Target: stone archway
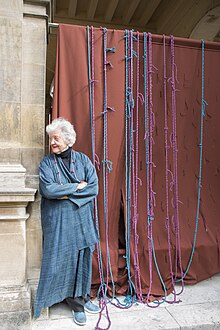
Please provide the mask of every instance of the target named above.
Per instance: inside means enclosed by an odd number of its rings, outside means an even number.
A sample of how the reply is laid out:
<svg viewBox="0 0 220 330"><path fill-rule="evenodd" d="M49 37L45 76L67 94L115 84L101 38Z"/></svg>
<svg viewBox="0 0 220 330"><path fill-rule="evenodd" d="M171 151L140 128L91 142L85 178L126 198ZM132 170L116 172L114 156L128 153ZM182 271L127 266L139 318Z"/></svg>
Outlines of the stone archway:
<svg viewBox="0 0 220 330"><path fill-rule="evenodd" d="M220 6L217 7L211 10L200 20L191 33L190 38L195 39L202 39L210 41L215 41L219 42L220 40Z"/></svg>

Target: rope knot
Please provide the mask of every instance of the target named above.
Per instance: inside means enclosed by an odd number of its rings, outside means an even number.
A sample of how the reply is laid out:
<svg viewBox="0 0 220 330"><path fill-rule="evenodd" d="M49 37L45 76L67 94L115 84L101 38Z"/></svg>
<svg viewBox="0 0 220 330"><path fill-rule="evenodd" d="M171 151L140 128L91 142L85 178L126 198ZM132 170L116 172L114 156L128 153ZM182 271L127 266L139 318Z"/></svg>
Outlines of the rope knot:
<svg viewBox="0 0 220 330"><path fill-rule="evenodd" d="M106 52L111 52L115 53L116 52L116 48L114 47L110 47L112 48L106 48Z"/></svg>
<svg viewBox="0 0 220 330"><path fill-rule="evenodd" d="M113 66L110 61L106 61L105 63L106 67L108 64L112 69L113 67Z"/></svg>
<svg viewBox="0 0 220 330"><path fill-rule="evenodd" d="M132 50L132 54L137 58L138 58L138 55L136 51Z"/></svg>
<svg viewBox="0 0 220 330"><path fill-rule="evenodd" d="M100 172L100 162L99 158L97 154L95 154L94 157L94 166L95 164L97 168Z"/></svg>
<svg viewBox="0 0 220 330"><path fill-rule="evenodd" d="M103 160L102 163L105 164L106 167L109 174L112 170L113 164L110 160L106 159L107 160Z"/></svg>
<svg viewBox="0 0 220 330"><path fill-rule="evenodd" d="M125 58L127 61L132 59L133 58L129 56L125 56Z"/></svg>
<svg viewBox="0 0 220 330"><path fill-rule="evenodd" d="M90 79L90 84L94 84L94 83L98 82L98 80L92 79Z"/></svg>
<svg viewBox="0 0 220 330"><path fill-rule="evenodd" d="M148 215L148 223L149 223L154 220L154 216L150 215Z"/></svg>
<svg viewBox="0 0 220 330"><path fill-rule="evenodd" d="M208 104L204 98L202 98L202 115L204 118L205 114L205 107L209 105Z"/></svg>

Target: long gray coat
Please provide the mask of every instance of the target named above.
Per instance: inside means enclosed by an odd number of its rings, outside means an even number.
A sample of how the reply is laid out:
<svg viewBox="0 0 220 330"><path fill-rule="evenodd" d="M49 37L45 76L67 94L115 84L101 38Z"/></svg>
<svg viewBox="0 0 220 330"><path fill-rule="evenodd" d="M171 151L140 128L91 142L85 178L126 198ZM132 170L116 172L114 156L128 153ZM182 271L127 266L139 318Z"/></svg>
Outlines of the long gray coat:
<svg viewBox="0 0 220 330"><path fill-rule="evenodd" d="M34 306L34 317L36 318L40 315L42 308L48 307L63 300L68 297L85 295L90 293L91 277L92 266L91 261L92 252L97 241L97 232L94 223L93 209L94 199L98 192L98 180L95 168L87 156L81 152L72 151L71 158L70 170L67 169L61 158L52 154L44 157L39 166L39 190L42 197L41 204L41 218L43 234L43 253L41 273ZM81 190L76 190L80 181L85 181L89 184ZM59 199L67 195L69 199Z"/></svg>

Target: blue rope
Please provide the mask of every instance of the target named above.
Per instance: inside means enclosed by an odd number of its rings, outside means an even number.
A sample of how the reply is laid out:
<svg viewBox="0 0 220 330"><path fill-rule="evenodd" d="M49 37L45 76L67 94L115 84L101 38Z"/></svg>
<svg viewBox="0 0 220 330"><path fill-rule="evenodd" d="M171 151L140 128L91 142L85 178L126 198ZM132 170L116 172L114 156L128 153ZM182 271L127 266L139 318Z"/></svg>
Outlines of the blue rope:
<svg viewBox="0 0 220 330"><path fill-rule="evenodd" d="M130 208L131 206L131 175L132 167L133 147L133 131L134 133L133 126L133 110L135 105L134 102L132 86L132 83L130 82L131 85L129 86L130 94L130 115L129 122L130 126L129 127L129 163L128 167L129 173L129 183L128 181L129 187L129 192ZM131 242L130 244L131 218L131 213L129 212L130 216L128 219L128 229L129 227L128 234L129 254L129 270L128 268L129 274L129 280L130 296L134 295L135 291L136 291L135 286L132 280L131 280L130 259L130 250ZM134 53L133 48L134 37L133 34L133 30L130 30L130 36L131 48L130 46L131 57L129 61L130 67L131 77L133 73L133 57Z"/></svg>
<svg viewBox="0 0 220 330"><path fill-rule="evenodd" d="M134 285L131 278L130 261L130 227L131 215L130 211L131 205L131 158L132 154L131 145L131 139L129 136L129 131L132 135L132 131L130 125L132 113L133 104L131 104L131 96L132 94L131 87L129 87L129 63L132 59L132 56L129 56L128 51L129 53L129 42L131 37L129 37L129 31L125 29L125 53L126 51L125 58L126 62L125 63L125 89L126 93L125 112L125 155L126 161L125 159L126 173L126 233L125 237L126 243L126 256L123 257L126 259L126 267L128 275L128 280L130 293L131 297L134 293Z"/></svg>
<svg viewBox="0 0 220 330"><path fill-rule="evenodd" d="M156 256L154 245L154 242L152 238L151 242L152 246L152 249L154 261L155 266L160 280L165 294L162 300L161 301L157 301L157 302L154 301L152 302L158 305L160 305L165 302L166 302L167 294L167 292L166 287L161 275L157 261Z"/></svg>
<svg viewBox="0 0 220 330"><path fill-rule="evenodd" d="M205 46L203 38L202 41L202 86L201 107L200 128L200 142L199 146L200 150L199 163L199 169L198 190L197 204L196 219L196 223L195 227L193 244L189 261L188 265L186 269L186 270L181 278L175 281L175 282L179 282L183 279L184 279L189 270L190 267L193 259L193 255L194 255L197 236L198 227L199 223L200 201L201 197L201 192L202 172L202 168L203 148L203 128L204 124L205 108L208 104L205 100L204 95L205 87L204 89L205 71L205 66L204 62L205 52Z"/></svg>
<svg viewBox="0 0 220 330"><path fill-rule="evenodd" d="M126 60L125 65L125 71L126 69L125 78L125 88L126 92L125 113L125 154L126 162L125 160L126 172L126 179L125 184L126 184L125 188L126 192L126 224L128 223L128 219L130 216L130 201L128 197L129 195L128 174L128 125L127 118L128 114L128 110L130 115L130 107L128 95L127 89L128 91L128 39L129 35L128 34L128 30L125 30L125 44L126 42L125 49L126 54L125 57ZM126 231L126 236L125 234L126 244L126 256L123 257L126 258L126 267L128 271L128 279L130 274L128 269L130 269L129 262L130 262L129 247L127 240L128 234L128 227L127 225L125 229Z"/></svg>
<svg viewBox="0 0 220 330"><path fill-rule="evenodd" d="M104 165L105 167L106 165L108 173L110 173L112 169L113 165L112 161L111 161L107 159L103 160L102 162Z"/></svg>
<svg viewBox="0 0 220 330"><path fill-rule="evenodd" d="M103 110L104 108L103 115L104 116L103 123L103 158L104 158L102 162L103 164L103 172L104 200L104 218L105 224L106 226L107 218L107 197L108 191L107 193L106 178L106 167L108 172L109 173L112 169L112 162L107 159L107 119L108 113L107 108L107 91L106 70L106 65L105 58L106 60L107 40L107 29L103 27L103 41L104 63L104 69L103 90L104 97ZM113 300L115 295L115 284L114 282L112 269L111 265L110 254L107 255L107 256L112 287L113 294L111 300Z"/></svg>
<svg viewBox="0 0 220 330"><path fill-rule="evenodd" d="M125 88L126 90L126 100L125 104L126 106L125 113L126 111L125 122L125 131L126 137L125 135L126 143L125 149L126 157L126 225L127 223L126 230L126 257L125 255L126 261L126 268L128 272L128 276L129 284L130 286L130 243L129 239L130 235L129 236L130 228L130 183L129 185L130 180L129 176L128 155L129 155L128 150L128 123L127 119L131 112L130 107L129 97L128 88L128 74L129 70L128 61L128 53L129 33L127 29L125 32L126 48L125 46L126 54L125 56L126 60L125 66L126 72Z"/></svg>

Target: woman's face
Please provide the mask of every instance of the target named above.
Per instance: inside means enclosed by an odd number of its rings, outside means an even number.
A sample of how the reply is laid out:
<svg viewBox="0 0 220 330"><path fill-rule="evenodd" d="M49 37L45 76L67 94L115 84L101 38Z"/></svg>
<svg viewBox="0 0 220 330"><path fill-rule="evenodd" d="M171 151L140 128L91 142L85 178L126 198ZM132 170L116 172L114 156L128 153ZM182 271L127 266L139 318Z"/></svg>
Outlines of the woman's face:
<svg viewBox="0 0 220 330"><path fill-rule="evenodd" d="M68 146L64 140L63 138L60 130L58 130L49 135L50 140L51 150L54 154L59 154L65 150Z"/></svg>

